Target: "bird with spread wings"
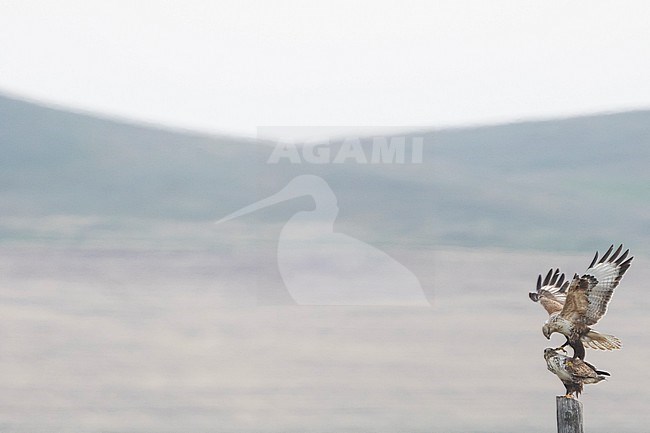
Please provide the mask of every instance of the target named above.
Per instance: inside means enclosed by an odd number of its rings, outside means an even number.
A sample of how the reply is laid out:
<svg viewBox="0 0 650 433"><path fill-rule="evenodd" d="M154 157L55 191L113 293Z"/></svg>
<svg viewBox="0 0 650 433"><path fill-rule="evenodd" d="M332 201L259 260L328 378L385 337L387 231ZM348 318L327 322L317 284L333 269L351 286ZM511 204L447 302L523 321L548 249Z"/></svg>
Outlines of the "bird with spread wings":
<svg viewBox="0 0 650 433"><path fill-rule="evenodd" d="M630 265L633 257L628 258L629 250L621 254L623 244L613 252L613 244L599 260L597 252L588 268L582 276L575 275L572 281L565 281L565 276L559 273L559 269L549 271L545 278L538 276L536 292L529 293L530 299L541 304L548 313L549 317L542 329L544 335L548 340L555 331L564 335L567 340L559 349L563 349L568 343L573 349L575 358L584 359L585 353L584 345L594 349L607 350L619 349L621 344L619 339L611 335L603 334L591 329L607 312L608 305L615 289Z"/></svg>

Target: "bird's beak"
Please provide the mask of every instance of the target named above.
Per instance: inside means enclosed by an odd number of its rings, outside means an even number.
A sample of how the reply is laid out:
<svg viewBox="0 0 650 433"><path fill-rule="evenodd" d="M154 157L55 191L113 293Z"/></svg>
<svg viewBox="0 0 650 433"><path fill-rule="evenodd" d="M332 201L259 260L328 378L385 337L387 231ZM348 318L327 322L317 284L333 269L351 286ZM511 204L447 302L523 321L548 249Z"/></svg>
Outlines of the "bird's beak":
<svg viewBox="0 0 650 433"><path fill-rule="evenodd" d="M304 195L304 191L296 191L288 186L278 192L266 198L244 207L216 221L215 224L219 224L259 210L290 199Z"/></svg>

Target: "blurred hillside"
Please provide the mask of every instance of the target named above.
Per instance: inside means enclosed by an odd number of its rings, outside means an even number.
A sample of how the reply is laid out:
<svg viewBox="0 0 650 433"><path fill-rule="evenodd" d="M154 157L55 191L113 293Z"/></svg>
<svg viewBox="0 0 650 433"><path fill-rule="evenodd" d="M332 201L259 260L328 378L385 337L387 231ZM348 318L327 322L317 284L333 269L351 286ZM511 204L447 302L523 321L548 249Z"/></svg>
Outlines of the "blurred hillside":
<svg viewBox="0 0 650 433"><path fill-rule="evenodd" d="M292 164L285 160L277 164L266 164L273 147L266 143L229 137L220 137L102 118L0 96L0 242L7 245L47 245L186 249L221 248L258 236L269 241L295 211L314 208L309 198L301 198L252 214L225 229L213 226L214 220L278 190L297 174L316 174L326 179L337 196L340 210L336 230L378 245L495 247L519 249L590 250L623 241L635 249L648 249L650 209L650 111L642 111L459 129L416 131L409 135L425 138L422 164Z"/></svg>

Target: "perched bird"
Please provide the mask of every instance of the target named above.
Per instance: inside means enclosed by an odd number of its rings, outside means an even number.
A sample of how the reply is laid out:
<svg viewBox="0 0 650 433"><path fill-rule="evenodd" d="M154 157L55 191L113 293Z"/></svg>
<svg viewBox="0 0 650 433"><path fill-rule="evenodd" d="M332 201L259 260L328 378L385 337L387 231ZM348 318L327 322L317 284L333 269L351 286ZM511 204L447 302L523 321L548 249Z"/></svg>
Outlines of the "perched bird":
<svg viewBox="0 0 650 433"><path fill-rule="evenodd" d="M547 348L544 351L544 357L547 363L547 368L559 378L565 386L566 392L565 397L572 398L575 392L577 397L583 390L583 384L594 384L606 379L606 377L611 375L607 372L598 370L592 365L579 359L575 359L558 353L555 349Z"/></svg>
<svg viewBox="0 0 650 433"><path fill-rule="evenodd" d="M572 282L564 281L564 274L560 275L558 270L550 270L544 279L539 274L536 292L529 293L530 299L541 304L548 313L549 317L542 329L544 335L548 340L555 331L562 334L568 339L559 349L563 350L567 343L574 349L574 358L584 359L585 352L584 344L594 349L607 350L620 349L621 344L619 339L611 335L603 334L591 329L605 314L614 290L629 267L633 257L628 258L629 249L621 255L622 245L612 254L613 244L598 261L598 251L583 276L574 275Z"/></svg>

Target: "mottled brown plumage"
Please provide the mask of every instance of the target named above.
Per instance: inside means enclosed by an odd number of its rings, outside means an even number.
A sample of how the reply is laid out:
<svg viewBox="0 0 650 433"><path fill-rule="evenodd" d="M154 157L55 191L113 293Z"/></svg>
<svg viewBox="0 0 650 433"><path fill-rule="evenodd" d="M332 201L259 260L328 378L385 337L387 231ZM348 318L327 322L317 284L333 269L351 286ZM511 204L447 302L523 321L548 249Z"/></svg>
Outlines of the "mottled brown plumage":
<svg viewBox="0 0 650 433"><path fill-rule="evenodd" d="M611 376L607 372L598 370L592 365L579 359L574 359L558 353L555 349L547 348L544 352L544 357L547 363L548 370L555 374L560 379L564 385L566 390L566 397L573 397L574 392L578 396L583 390L584 384L594 384L606 379L606 376Z"/></svg>
<svg viewBox="0 0 650 433"><path fill-rule="evenodd" d="M613 244L599 261L597 252L586 272L581 276L575 275L571 282L564 282L564 274L559 275L559 270L550 270L544 279L539 275L537 283L537 291L528 295L532 300L541 304L549 314L549 318L543 327L543 333L549 340L552 333L557 332L565 335L567 341L562 348L568 343L574 350L574 358L584 359L584 344L594 349L611 350L621 348L620 341L614 336L598 333L590 328L605 315L614 290L629 267L633 258L629 256L629 249L620 255L623 245L613 252Z"/></svg>

